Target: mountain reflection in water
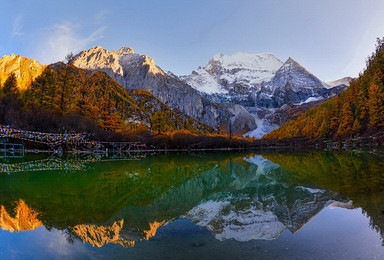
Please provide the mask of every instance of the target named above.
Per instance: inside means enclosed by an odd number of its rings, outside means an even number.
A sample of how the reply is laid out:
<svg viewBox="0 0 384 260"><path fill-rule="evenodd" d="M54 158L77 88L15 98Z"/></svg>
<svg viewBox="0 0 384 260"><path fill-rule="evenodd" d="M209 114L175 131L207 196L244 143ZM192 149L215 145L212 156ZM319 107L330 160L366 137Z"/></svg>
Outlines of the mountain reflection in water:
<svg viewBox="0 0 384 260"><path fill-rule="evenodd" d="M366 153L333 152L314 152L310 153L267 153L260 155L245 153L176 153L142 156L133 160L109 160L101 157L41 158L8 161L2 164L2 169L15 169L0 176L0 228L12 232L34 230L43 225L49 230L53 228L64 232L69 242L77 239L97 247L115 243L125 247L133 247L136 242L151 239L161 227L179 219L185 219L207 229L219 240L233 239L240 241L277 239L285 230L295 233L323 209L329 205L348 208L360 207L370 219L371 225L383 238L384 217L382 213L384 202L384 164L381 157Z"/></svg>

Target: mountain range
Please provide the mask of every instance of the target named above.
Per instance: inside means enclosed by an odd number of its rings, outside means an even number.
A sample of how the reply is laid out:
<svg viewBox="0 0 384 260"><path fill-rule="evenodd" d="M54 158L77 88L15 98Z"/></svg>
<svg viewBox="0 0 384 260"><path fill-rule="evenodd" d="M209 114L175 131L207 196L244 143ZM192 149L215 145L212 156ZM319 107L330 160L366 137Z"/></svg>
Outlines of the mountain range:
<svg viewBox="0 0 384 260"><path fill-rule="evenodd" d="M190 75L177 77L173 73L165 72L148 56L135 53L132 48L124 47L117 51L109 51L100 47L96 47L89 50L83 51L76 55L71 62L77 67L93 71L99 70L105 72L123 86L128 89L146 89L172 108L176 108L202 122L217 128L221 127L226 129L230 126L234 132L241 133L251 131L258 133L248 136L259 137L278 127L275 120L271 119L276 109L286 106L296 106L315 101L326 100L338 94L345 89L347 85L330 86L320 80L291 58L284 63L270 53L255 54L237 53L231 56L219 54L209 61L207 66L199 68Z"/></svg>
<svg viewBox="0 0 384 260"><path fill-rule="evenodd" d="M127 90L144 90L150 93L162 103L163 108L168 107L172 110L190 117L216 129L236 134L259 138L282 124L294 118L288 117L281 121L281 114L294 108L297 114L306 111L308 107L317 105L323 101L337 95L347 87L348 79L334 82L329 85L320 80L291 58L284 63L270 53L253 54L237 53L231 56L220 54L213 57L205 67L200 67L187 76L177 76L170 72L166 72L156 65L153 59L145 55L135 53L132 48L124 47L116 51L110 51L99 46L83 51L73 57L69 62L71 66L93 73L98 71L106 74ZM37 87L33 83L43 72L47 67L31 59L12 55L0 58L0 75L2 80L12 73L16 76L20 90L26 89L30 86ZM139 122L140 115L130 118L120 118L130 122ZM148 126L151 122L143 120L144 124ZM311 106L305 105L301 108L302 104L312 104ZM51 68L58 65L50 65Z"/></svg>
<svg viewBox="0 0 384 260"><path fill-rule="evenodd" d="M328 99L337 95L347 88L351 79L347 78L327 84L323 82L307 70L292 58L288 58L286 62L283 62L270 53L251 54L243 53L237 53L230 56L221 54L214 56L205 67L200 67L187 76L181 76L180 78L200 92L204 96L216 102L230 102L244 106L256 119L258 127L245 135L247 136L259 138L277 128L285 122L297 118L295 117L288 117L284 114L294 114L289 110L295 110L295 114L300 114ZM282 111L284 115L282 120Z"/></svg>
<svg viewBox="0 0 384 260"><path fill-rule="evenodd" d="M232 114L223 106L215 103L203 97L193 88L181 81L165 73L162 69L158 67L152 59L145 55L134 53L133 49L124 47L117 51L109 51L100 47L97 47L81 52L72 59L71 63L80 68L95 71L102 71L106 73L121 85L127 89L142 89L148 91L172 108L177 108L186 114L191 116L198 120L210 125L216 127L229 120Z"/></svg>
<svg viewBox="0 0 384 260"><path fill-rule="evenodd" d="M300 104L316 100L325 99L337 95L340 91L339 85L331 86L321 81L297 62L291 58L283 63L271 53L251 54L241 53L237 53L231 56L222 55L222 54L214 56L204 68L200 67L187 76L181 76L180 78L205 95L218 102L233 102L247 107L278 108L286 104Z"/></svg>

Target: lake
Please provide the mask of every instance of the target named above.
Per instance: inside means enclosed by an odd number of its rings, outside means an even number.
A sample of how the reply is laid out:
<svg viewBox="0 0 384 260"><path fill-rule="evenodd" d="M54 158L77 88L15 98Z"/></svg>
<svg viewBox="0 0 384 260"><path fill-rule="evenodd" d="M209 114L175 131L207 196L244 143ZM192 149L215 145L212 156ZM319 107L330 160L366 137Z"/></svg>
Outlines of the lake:
<svg viewBox="0 0 384 260"><path fill-rule="evenodd" d="M27 154L22 158L1 158L0 165L0 259L97 259L101 258L130 259L364 259L384 259L384 154L378 151L256 152L180 152L147 154L96 156L85 155L56 157L45 154Z"/></svg>

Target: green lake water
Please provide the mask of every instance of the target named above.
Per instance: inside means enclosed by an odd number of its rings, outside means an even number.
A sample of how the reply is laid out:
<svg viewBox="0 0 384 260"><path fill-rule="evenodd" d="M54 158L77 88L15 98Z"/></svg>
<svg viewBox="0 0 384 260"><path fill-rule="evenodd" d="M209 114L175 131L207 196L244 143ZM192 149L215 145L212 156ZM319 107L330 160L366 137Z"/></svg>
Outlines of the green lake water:
<svg viewBox="0 0 384 260"><path fill-rule="evenodd" d="M45 154L28 154L22 158L0 158L0 259L384 259L384 154L379 151L318 151L314 152L209 152L136 154L128 157L114 156L78 156L50 157Z"/></svg>

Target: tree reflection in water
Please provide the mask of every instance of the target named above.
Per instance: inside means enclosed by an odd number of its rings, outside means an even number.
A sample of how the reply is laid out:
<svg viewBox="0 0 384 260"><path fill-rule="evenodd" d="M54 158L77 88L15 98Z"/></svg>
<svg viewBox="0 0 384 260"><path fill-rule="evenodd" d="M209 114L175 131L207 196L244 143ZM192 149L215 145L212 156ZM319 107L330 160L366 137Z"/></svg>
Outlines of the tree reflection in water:
<svg viewBox="0 0 384 260"><path fill-rule="evenodd" d="M154 236L159 228L178 219L188 219L200 226L205 227L219 240L234 239L240 241L248 241L254 239L270 240L275 239L285 230L295 233L324 208L330 205L349 208L360 206L370 219L372 226L383 236L384 175L382 158L371 154L343 152L320 152L298 153L287 152L285 153L266 153L259 155L244 153L175 153L151 155L135 160L106 160L75 157L61 159L55 158L55 165L68 165L62 169L36 169L32 172L25 171L0 176L0 201L1 207L0 226L3 230L14 231L33 230L42 225L49 229L54 228L66 232L69 241L78 239L94 246L100 247L110 243L128 247L134 246L136 242L149 239ZM70 167L70 163L82 166L78 168ZM34 165L40 160L34 160L29 164ZM27 160L20 165L29 165ZM43 158L41 162L48 161Z"/></svg>

